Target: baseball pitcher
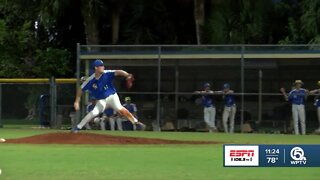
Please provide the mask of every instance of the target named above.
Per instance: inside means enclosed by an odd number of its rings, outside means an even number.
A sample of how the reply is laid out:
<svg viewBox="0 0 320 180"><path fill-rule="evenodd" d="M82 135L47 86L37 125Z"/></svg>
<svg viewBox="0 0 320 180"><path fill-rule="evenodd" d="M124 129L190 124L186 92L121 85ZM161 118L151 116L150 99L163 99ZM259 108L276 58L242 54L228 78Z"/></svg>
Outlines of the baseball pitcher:
<svg viewBox="0 0 320 180"><path fill-rule="evenodd" d="M104 64L102 60L95 60L93 64L95 70L93 74L87 79L82 83L81 87L77 91L76 98L74 103L74 107L77 112L80 107L79 105L83 91L89 91L93 97L97 98L97 103L93 110L86 115L77 126L72 129L72 132L76 133L87 123L94 117L98 116L101 113L107 108L110 107L121 114L125 116L133 124L139 124L145 126L141 123L125 108L121 104L119 98L113 85L113 79L117 76L125 77L129 83L133 77L133 76L125 71L121 70L105 70Z"/></svg>

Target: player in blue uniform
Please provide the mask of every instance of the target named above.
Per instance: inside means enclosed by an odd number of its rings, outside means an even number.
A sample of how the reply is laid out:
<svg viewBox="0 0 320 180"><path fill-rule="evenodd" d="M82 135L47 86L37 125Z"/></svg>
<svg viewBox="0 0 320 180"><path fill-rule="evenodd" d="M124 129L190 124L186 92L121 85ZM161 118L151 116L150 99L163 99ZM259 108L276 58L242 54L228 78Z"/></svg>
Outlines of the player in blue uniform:
<svg viewBox="0 0 320 180"><path fill-rule="evenodd" d="M123 104L123 108L124 106L132 115L133 113L133 116L137 118L137 109L136 104L132 103L131 101L131 97L125 97L125 104ZM132 126L131 124L126 124L127 120L126 118L122 116L123 117L119 117L120 120L125 122L125 129L131 129L135 130L139 129L140 130L144 130L143 127L138 126L138 127L135 125Z"/></svg>
<svg viewBox="0 0 320 180"><path fill-rule="evenodd" d="M300 134L299 133L299 120L300 122L301 130L301 134L305 135L306 133L306 125L305 106L304 106L306 98L307 98L308 92L307 90L302 88L303 83L301 80L297 80L294 82L294 86L293 89L289 92L288 96L286 93L284 88L281 88L280 90L284 96L286 100L290 102L292 105L292 114L294 126L294 130L296 135Z"/></svg>
<svg viewBox="0 0 320 180"><path fill-rule="evenodd" d="M224 102L224 109L222 117L223 124L225 132L228 133L228 132L233 133L234 131L234 122L236 111L236 106L235 102L234 95L231 95L235 92L234 91L230 89L230 84L226 83L223 86L223 92L222 90ZM229 118L229 122L230 130L228 127L228 120Z"/></svg>
<svg viewBox="0 0 320 180"><path fill-rule="evenodd" d="M317 108L317 115L319 124L319 128L315 130L315 133L320 133L320 89L314 89L316 90L312 90L311 89L310 94L315 95L316 95L314 99L314 106L318 107ZM318 81L317 85L320 86L320 81Z"/></svg>
<svg viewBox="0 0 320 180"><path fill-rule="evenodd" d="M72 129L72 132L77 132L88 122L94 117L98 116L101 113L107 108L110 107L114 110L120 114L124 116L133 124L139 124L142 126L146 126L141 123L125 108L121 104L119 98L113 85L113 81L116 76L124 77L127 79L133 76L125 71L121 70L105 70L104 64L102 60L95 60L93 64L95 70L93 74L87 79L82 83L81 87L77 91L76 98L74 103L74 107L77 112L80 107L79 105L81 97L83 91L89 91L92 96L97 99L97 103L93 110L86 115L77 126Z"/></svg>
<svg viewBox="0 0 320 180"><path fill-rule="evenodd" d="M123 104L124 107L137 118L137 108L135 104L131 102L131 98L129 97L125 97L125 104Z"/></svg>
<svg viewBox="0 0 320 180"><path fill-rule="evenodd" d="M210 91L210 85L209 83L205 83L203 86L204 90L200 91L196 91L194 92L202 94L202 104L204 108L204 120L206 124L207 124L209 128L209 132L212 132L217 130L215 123L216 109L214 103L212 95L214 93L211 89Z"/></svg>

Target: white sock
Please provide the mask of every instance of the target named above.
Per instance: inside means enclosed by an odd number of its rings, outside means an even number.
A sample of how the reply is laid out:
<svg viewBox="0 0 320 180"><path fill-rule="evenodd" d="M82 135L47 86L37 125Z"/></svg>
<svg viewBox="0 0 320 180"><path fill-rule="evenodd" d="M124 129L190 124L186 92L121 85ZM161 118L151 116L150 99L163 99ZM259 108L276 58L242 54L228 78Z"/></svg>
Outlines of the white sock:
<svg viewBox="0 0 320 180"><path fill-rule="evenodd" d="M84 125L88 123L91 119L95 117L95 116L92 112L92 111L88 113L81 121L77 126L78 129L82 129Z"/></svg>

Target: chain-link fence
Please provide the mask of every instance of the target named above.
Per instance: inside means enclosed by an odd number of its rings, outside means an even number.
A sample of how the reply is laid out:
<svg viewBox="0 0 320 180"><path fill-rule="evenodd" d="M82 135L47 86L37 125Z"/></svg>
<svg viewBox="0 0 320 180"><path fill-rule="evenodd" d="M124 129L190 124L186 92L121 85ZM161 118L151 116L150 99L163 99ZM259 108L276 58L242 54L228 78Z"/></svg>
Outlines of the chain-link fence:
<svg viewBox="0 0 320 180"><path fill-rule="evenodd" d="M59 128L63 125L70 125L70 114L73 110L73 106L75 87L75 81L74 79L68 82L70 80L57 81L53 78L49 79L1 79L0 90L1 103L0 104L1 113L0 118L1 125L17 126L24 125L30 125L34 127L47 128L51 127L55 128Z"/></svg>
<svg viewBox="0 0 320 180"><path fill-rule="evenodd" d="M317 84L319 78L317 74L320 63L320 45L294 45L286 46L278 45L274 46L258 45L192 46L92 46L78 45L77 78L90 75L93 71L91 63L95 58L104 60L106 69L122 69L134 74L136 80L133 87L129 90L125 88L125 83L123 79L117 78L114 83L123 104L125 96L130 96L132 100L137 106L139 119L147 125L149 130L173 130L206 131L208 127L204 121L204 111L201 103L202 94L193 93L198 90L203 90L203 83L211 83L211 89L215 91L221 91L225 83L230 84L230 88L235 91L235 102L236 106L235 121L235 131L249 131L283 133L291 133L293 129L291 110L291 106L279 91L283 86L289 93L295 80L302 80L305 88L311 90L319 88ZM52 83L32 84L16 84L1 83L1 115L2 123L6 124L14 121L26 123L26 119L31 119L40 124L41 116L40 109L44 107L48 121L58 127L71 124L70 115L73 111L73 103L75 95L75 84ZM318 94L313 94L308 97L305 104L307 131L311 132L318 128L317 107L313 105ZM224 106L224 101L222 93L212 94L216 113L216 124L219 130L223 131L222 119ZM82 98L82 112L77 120L84 116L85 107L88 103L88 98ZM41 94L45 105L41 104Z"/></svg>
<svg viewBox="0 0 320 180"><path fill-rule="evenodd" d="M246 124L250 124L252 131L275 132L282 132L287 133L292 131L291 105L287 102L279 91L282 86L289 92L292 87L292 83L297 79L303 80L307 89L317 89L317 70L320 64L320 45L204 45L198 46L184 45L124 46L94 46L78 45L78 76L92 73L91 62L95 59L104 59L107 69L123 69L135 75L137 79L133 88L129 91L121 86L121 82L117 85L119 93L128 94L134 98L142 111L140 116L144 117L144 106L153 107L153 113L148 121L154 122L164 129L166 124L171 124L177 129L201 130L206 128L203 118L203 109L201 105L201 95L197 95L192 92L202 89L205 82L210 82L212 90L222 90L223 83L229 83L235 92L235 96L237 108L236 119L236 131L243 131ZM310 95L306 101L307 130L310 132L319 127L316 112L317 107L313 106L316 95ZM214 95L216 111L216 123L222 131L221 119L224 105L222 95ZM153 98L141 98L149 95Z"/></svg>

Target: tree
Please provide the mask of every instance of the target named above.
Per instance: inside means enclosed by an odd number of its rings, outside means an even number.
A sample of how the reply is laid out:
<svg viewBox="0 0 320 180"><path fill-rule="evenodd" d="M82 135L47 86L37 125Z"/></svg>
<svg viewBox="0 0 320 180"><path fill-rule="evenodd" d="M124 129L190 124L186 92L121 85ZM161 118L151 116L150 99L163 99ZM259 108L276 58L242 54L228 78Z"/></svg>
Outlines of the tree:
<svg viewBox="0 0 320 180"><path fill-rule="evenodd" d="M168 10L168 8L165 3L161 0L156 0L152 1L148 0L136 0L130 1L127 12L122 14L125 17L132 17L127 19L127 21L123 22L122 30L121 31L123 35L122 38L123 39L122 43L131 44L171 44L176 42L176 34L174 25L173 18Z"/></svg>
<svg viewBox="0 0 320 180"><path fill-rule="evenodd" d="M314 44L320 43L320 1L316 0L305 0L301 2L302 6L302 16L300 17L301 29L301 35L303 36L307 43L316 43Z"/></svg>
<svg viewBox="0 0 320 180"><path fill-rule="evenodd" d="M82 0L81 3L81 10L82 16L84 20L85 31L86 37L86 43L89 45L99 44L99 39L98 21L99 13L103 12L104 6L101 0Z"/></svg>
<svg viewBox="0 0 320 180"><path fill-rule="evenodd" d="M112 44L117 44L119 40L120 24L121 14L124 9L127 2L126 0L111 0L110 5L112 13L111 19L112 37Z"/></svg>
<svg viewBox="0 0 320 180"><path fill-rule="evenodd" d="M194 0L194 16L195 22L196 34L197 44L202 44L203 40L203 32L205 21L205 0Z"/></svg>
<svg viewBox="0 0 320 180"><path fill-rule="evenodd" d="M304 0L299 2L293 1L283 2L288 6L291 11L287 25L288 32L283 39L278 42L281 44L307 44L305 43L314 44L319 44L320 42L320 1L314 0Z"/></svg>
<svg viewBox="0 0 320 180"><path fill-rule="evenodd" d="M35 35L34 23L30 20L37 16L32 9L36 8L36 3L32 1L0 1L0 7L1 11L0 18L0 66L0 77L39 77L62 76L69 72L68 65L70 53L65 50L62 50L54 48L50 48L51 50L47 56L43 56L39 55L47 51L47 44L40 44ZM63 59L64 63L57 63L55 67L51 67L44 63L49 57L55 59L54 64L64 57L68 59ZM37 68L42 69L47 68L46 72L36 71Z"/></svg>
<svg viewBox="0 0 320 180"><path fill-rule="evenodd" d="M267 28L266 23L267 21L265 17L272 8L272 4L268 1L242 0L227 0L223 1L219 1L213 4L206 25L206 34L208 38L206 42L217 44L241 44L266 43L267 39L265 29Z"/></svg>
<svg viewBox="0 0 320 180"><path fill-rule="evenodd" d="M100 13L104 12L105 6L104 8L104 3L100 0L84 0L80 1L74 0L43 0L41 2L40 19L41 21L47 29L50 29L57 26L57 20L65 18L70 10L75 11L73 8L75 7L79 7L82 16L85 33L86 44L99 44L99 33L98 24Z"/></svg>

